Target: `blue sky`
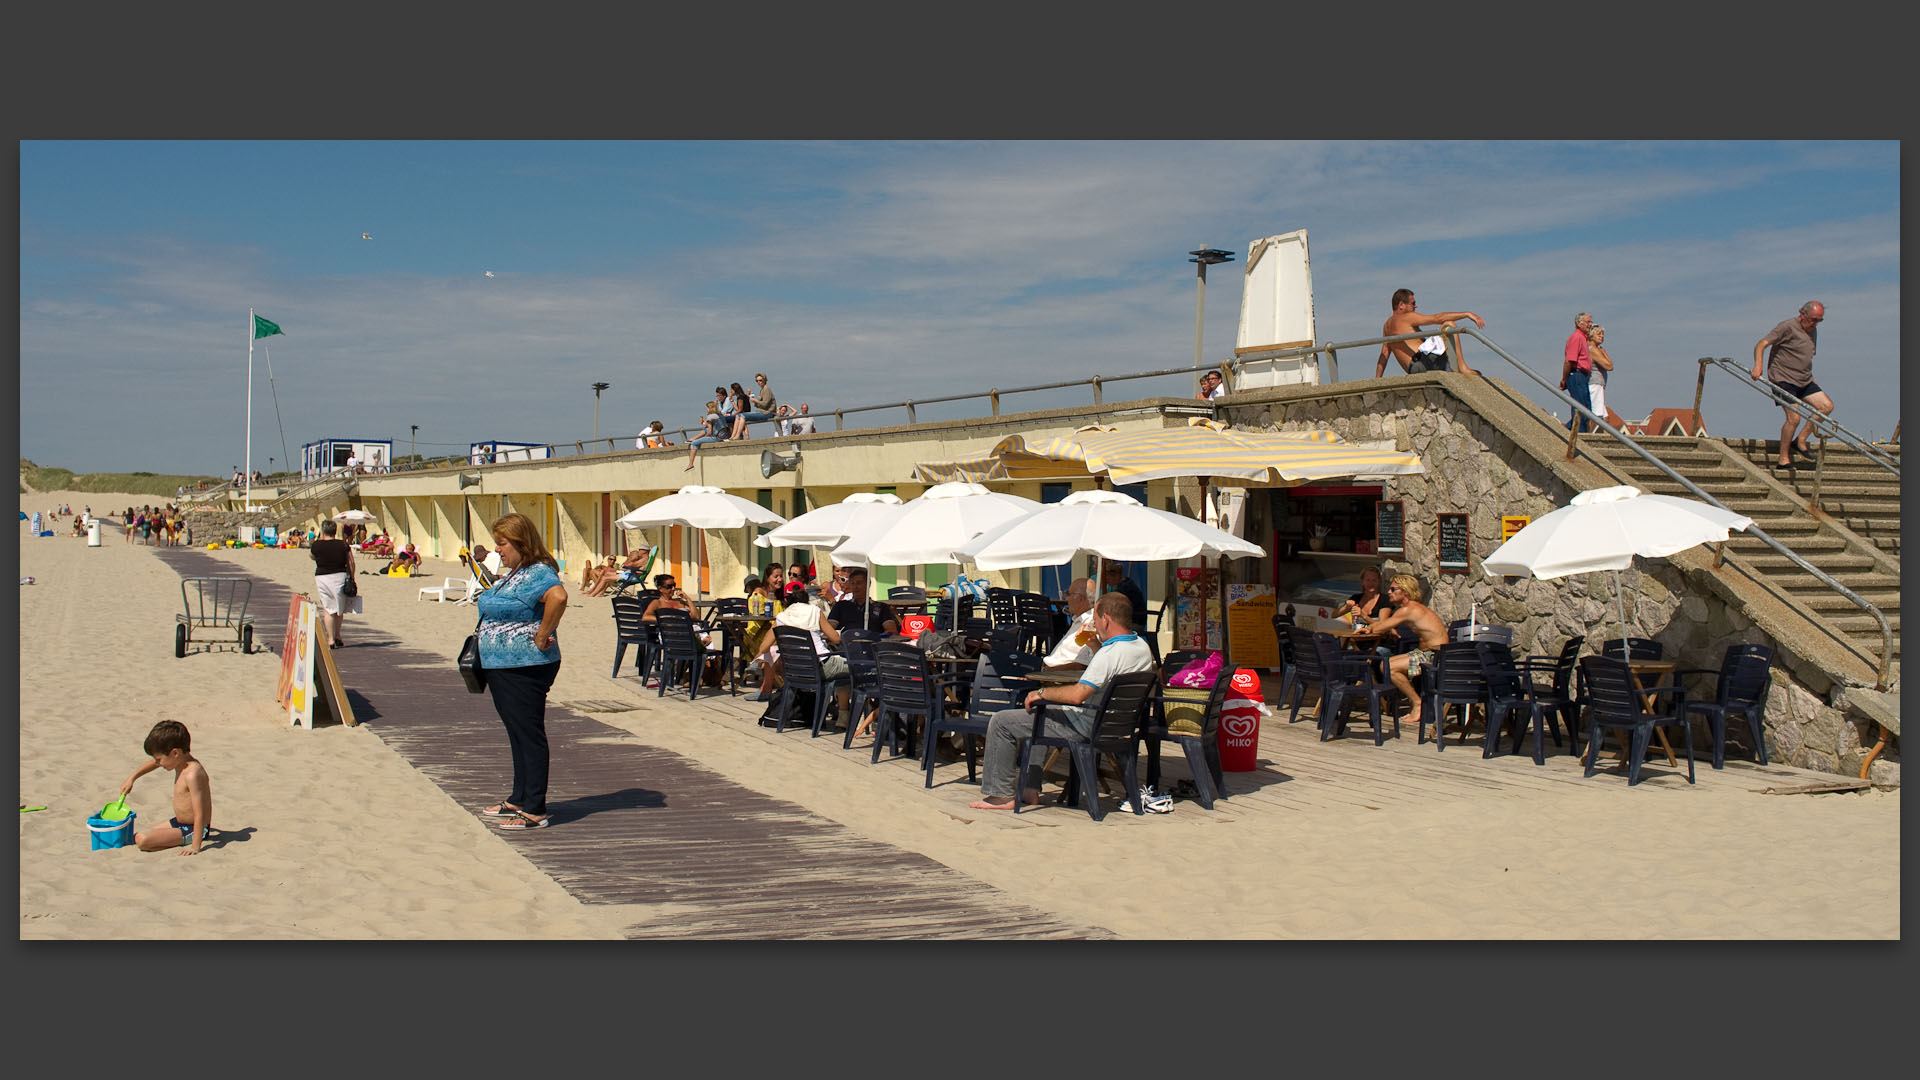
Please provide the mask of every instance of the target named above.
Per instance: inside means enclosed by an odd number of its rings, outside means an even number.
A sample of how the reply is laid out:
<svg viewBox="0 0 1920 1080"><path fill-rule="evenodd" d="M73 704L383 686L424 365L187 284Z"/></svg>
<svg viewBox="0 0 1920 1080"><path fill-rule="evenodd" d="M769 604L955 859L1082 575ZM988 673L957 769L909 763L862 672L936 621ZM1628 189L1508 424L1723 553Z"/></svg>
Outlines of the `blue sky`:
<svg viewBox="0 0 1920 1080"><path fill-rule="evenodd" d="M1204 243L1238 255L1210 273L1204 337L1209 361L1231 355L1248 241L1302 227L1310 231L1318 337L1344 341L1376 334L1394 288L1414 288L1424 311L1471 309L1487 320L1486 334L1552 380L1575 311L1595 313L1618 365L1609 400L1626 417L1691 403L1698 356L1749 358L1755 340L1809 298L1828 305L1815 373L1852 429L1885 438L1898 418L1899 175L1897 143L699 142L24 142L20 144L21 453L39 463L86 471L225 472L244 459L248 307L284 327L255 362L253 465L324 435L406 438L417 423L422 454L450 453L479 438L565 443L594 436L592 381L604 381L599 434L629 436L650 418L687 426L715 384L767 372L779 397L821 410L1191 364L1195 286L1186 252ZM1779 413L1722 377L1710 379L1703 411L1714 434L1776 435ZM1125 396L1191 391L1178 379L1128 385ZM1480 349L1468 359L1515 385L1531 386ZM1346 354L1343 377L1371 376L1372 358Z"/></svg>

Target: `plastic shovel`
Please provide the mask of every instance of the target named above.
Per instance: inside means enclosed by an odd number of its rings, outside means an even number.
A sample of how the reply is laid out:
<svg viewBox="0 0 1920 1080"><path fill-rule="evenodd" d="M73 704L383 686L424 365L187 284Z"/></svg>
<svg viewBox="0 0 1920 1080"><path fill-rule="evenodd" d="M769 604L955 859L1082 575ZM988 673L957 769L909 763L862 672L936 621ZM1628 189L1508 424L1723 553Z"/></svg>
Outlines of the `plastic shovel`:
<svg viewBox="0 0 1920 1080"><path fill-rule="evenodd" d="M122 794L114 801L107 804L102 809L97 816L100 820L113 821L122 820L128 816L129 810L126 804L126 795Z"/></svg>

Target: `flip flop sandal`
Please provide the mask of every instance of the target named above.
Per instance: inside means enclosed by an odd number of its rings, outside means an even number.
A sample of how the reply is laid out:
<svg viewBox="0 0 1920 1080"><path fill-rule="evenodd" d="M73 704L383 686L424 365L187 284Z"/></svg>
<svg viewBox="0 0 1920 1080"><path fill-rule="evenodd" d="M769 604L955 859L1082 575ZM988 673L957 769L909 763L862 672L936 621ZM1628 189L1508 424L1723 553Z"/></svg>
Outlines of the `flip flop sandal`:
<svg viewBox="0 0 1920 1080"><path fill-rule="evenodd" d="M519 815L521 811L510 806L503 800L497 804L481 808L478 812L483 816L499 818L511 818Z"/></svg>
<svg viewBox="0 0 1920 1080"><path fill-rule="evenodd" d="M497 823L498 827L505 830L529 830L547 827L550 823L550 817L535 818L522 812L517 812L513 817L502 820Z"/></svg>
<svg viewBox="0 0 1920 1080"><path fill-rule="evenodd" d="M1161 794L1143 800L1143 807L1147 812L1161 814L1173 812L1173 796L1169 794Z"/></svg>

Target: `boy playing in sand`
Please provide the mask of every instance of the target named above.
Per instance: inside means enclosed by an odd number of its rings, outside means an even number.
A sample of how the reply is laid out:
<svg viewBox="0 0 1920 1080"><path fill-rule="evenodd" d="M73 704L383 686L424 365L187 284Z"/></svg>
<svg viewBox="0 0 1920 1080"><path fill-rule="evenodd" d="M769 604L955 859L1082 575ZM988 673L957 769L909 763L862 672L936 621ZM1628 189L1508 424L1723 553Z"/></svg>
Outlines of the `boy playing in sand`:
<svg viewBox="0 0 1920 1080"><path fill-rule="evenodd" d="M191 844L180 854L190 855L199 853L210 826L211 806L210 786L206 770L190 752L190 736L184 725L175 721L162 721L153 726L142 747L150 760L137 767L120 789L122 797L129 793L138 779L157 768L163 768L177 773L173 788L173 817L168 826L136 833L134 839L141 851L154 851Z"/></svg>

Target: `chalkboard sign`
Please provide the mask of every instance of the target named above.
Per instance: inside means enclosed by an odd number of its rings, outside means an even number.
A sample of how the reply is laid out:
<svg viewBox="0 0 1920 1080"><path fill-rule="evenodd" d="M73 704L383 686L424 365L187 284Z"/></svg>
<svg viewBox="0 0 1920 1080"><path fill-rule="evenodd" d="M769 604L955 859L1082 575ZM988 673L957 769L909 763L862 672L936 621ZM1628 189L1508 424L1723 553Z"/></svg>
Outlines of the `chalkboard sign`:
<svg viewBox="0 0 1920 1080"><path fill-rule="evenodd" d="M1375 501L1377 553L1383 555L1404 556L1404 523L1403 506L1400 500Z"/></svg>
<svg viewBox="0 0 1920 1080"><path fill-rule="evenodd" d="M1469 569L1470 538L1469 515L1464 513L1442 513L1437 515L1438 523L1438 568L1441 573L1467 573Z"/></svg>

